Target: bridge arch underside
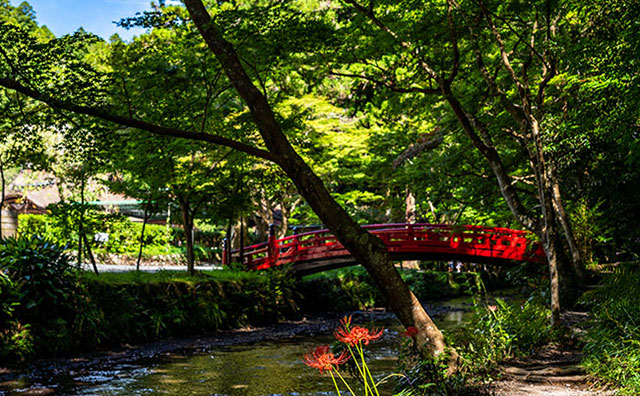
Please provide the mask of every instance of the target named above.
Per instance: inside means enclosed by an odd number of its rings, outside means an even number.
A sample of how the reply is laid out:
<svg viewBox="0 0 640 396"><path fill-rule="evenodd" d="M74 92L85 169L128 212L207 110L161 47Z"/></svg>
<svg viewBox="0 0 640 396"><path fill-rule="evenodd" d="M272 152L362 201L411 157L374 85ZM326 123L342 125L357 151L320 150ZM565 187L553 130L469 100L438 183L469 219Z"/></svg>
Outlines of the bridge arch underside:
<svg viewBox="0 0 640 396"><path fill-rule="evenodd" d="M393 261L408 261L412 260L429 261L461 261L466 263L495 265L498 266L511 267L526 261L496 257L487 257L465 254L414 252L416 253L399 253L389 252ZM328 258L310 259L309 260L297 261L291 266L291 271L298 276L303 276L334 269L358 265L361 264L350 255L342 255Z"/></svg>

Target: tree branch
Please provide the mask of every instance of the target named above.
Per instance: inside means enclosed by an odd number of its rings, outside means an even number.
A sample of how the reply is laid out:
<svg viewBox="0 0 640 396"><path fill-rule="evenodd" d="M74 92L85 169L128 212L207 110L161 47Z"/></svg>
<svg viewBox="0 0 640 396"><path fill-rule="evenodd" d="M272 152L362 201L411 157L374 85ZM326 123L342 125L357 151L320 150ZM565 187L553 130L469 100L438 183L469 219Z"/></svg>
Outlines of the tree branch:
<svg viewBox="0 0 640 396"><path fill-rule="evenodd" d="M478 3L495 39L498 45L501 56L502 62L504 66L518 90L523 101L526 100L527 96L526 88L520 80L517 75L511 64L508 53L507 53L504 41L501 36L491 18L491 16L483 1L479 0Z"/></svg>
<svg viewBox="0 0 640 396"><path fill-rule="evenodd" d="M374 83L385 87L395 92L402 93L413 93L436 94L440 94L440 90L436 89L429 88L413 87L398 87L394 81L385 81L381 80L362 74L343 73L335 71L330 71L329 74L337 76L348 77L362 79L370 81Z"/></svg>
<svg viewBox="0 0 640 396"><path fill-rule="evenodd" d="M0 77L0 86L19 92L36 100L43 102L56 109L65 110L80 114L84 114L121 125L144 130L156 135L168 136L200 141L228 147L244 152L251 155L271 161L275 163L279 163L278 158L268 151L216 135L205 133L189 131L157 125L131 118L115 115L101 109L79 105L62 101L54 98L48 95L27 87L10 78Z"/></svg>
<svg viewBox="0 0 640 396"><path fill-rule="evenodd" d="M386 33L396 40L403 48L407 49L418 62L421 67L427 72L430 77L437 81L439 80L439 74L417 53L419 52L412 47L414 47L412 43L402 40L397 33L392 30L376 17L372 11L372 10L366 8L358 3L354 0L345 0L346 3L350 4L360 13L368 18L373 23Z"/></svg>
<svg viewBox="0 0 640 396"><path fill-rule="evenodd" d="M452 9L454 8L455 4L453 0L448 0L447 17L448 25L450 33L450 40L452 45L453 57L452 71L447 79L447 83L451 84L457 75L459 70L460 60L459 52L457 31L456 30L454 20L453 22Z"/></svg>

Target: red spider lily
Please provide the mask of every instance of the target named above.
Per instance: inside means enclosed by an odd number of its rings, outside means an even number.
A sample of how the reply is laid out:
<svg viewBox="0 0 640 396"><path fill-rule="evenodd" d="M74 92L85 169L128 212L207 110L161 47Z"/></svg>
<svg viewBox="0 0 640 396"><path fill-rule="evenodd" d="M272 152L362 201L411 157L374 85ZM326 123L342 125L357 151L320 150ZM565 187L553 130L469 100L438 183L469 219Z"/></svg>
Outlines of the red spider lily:
<svg viewBox="0 0 640 396"><path fill-rule="evenodd" d="M344 317L341 321L342 328L341 326L333 333L338 341L354 346L362 342L366 345L368 345L370 341L375 341L379 339L383 333L383 329L378 330L374 329L370 332L369 329L358 326L350 327L351 317Z"/></svg>
<svg viewBox="0 0 640 396"><path fill-rule="evenodd" d="M304 355L304 363L310 367L317 368L321 374L325 370L331 370L335 368L337 370L338 366L346 362L351 357L346 355L347 351L343 351L337 358L334 354L329 352L329 346L319 346L313 351Z"/></svg>
<svg viewBox="0 0 640 396"><path fill-rule="evenodd" d="M402 334L405 336L411 338L418 334L418 330L416 327L410 326L409 326L405 332Z"/></svg>

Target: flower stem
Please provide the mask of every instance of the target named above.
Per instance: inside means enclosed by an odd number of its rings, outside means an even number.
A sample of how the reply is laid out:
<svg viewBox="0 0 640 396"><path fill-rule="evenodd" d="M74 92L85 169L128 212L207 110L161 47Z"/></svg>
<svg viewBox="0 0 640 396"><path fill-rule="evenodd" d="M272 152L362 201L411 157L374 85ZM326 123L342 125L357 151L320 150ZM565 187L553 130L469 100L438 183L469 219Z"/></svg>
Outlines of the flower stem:
<svg viewBox="0 0 640 396"><path fill-rule="evenodd" d="M332 379L337 392L337 395L340 396L341 394L338 386L332 371L333 370L329 370L330 374Z"/></svg>
<svg viewBox="0 0 640 396"><path fill-rule="evenodd" d="M359 342L359 344L358 348L362 362L363 371L365 371L369 378L371 382L372 387L375 392L376 396L379 396L379 391L378 393L377 387L368 367L364 358L364 355L362 346ZM367 380L365 375L363 375L363 378L365 382L365 386L367 384Z"/></svg>
<svg viewBox="0 0 640 396"><path fill-rule="evenodd" d="M368 388L368 384L366 378L366 374L364 370L358 363L357 355L354 352L349 344L346 344L352 357L353 361L354 362L363 381L364 386L365 396L369 394L374 394ZM359 351L358 347L356 347L356 351L360 352Z"/></svg>

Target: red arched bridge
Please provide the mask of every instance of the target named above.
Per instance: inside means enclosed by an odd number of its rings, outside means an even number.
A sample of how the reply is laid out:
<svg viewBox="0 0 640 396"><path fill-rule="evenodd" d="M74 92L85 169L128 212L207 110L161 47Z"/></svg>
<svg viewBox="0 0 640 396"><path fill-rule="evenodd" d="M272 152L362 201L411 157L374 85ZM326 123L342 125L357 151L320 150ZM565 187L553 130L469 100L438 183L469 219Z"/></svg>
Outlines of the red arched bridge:
<svg viewBox="0 0 640 396"><path fill-rule="evenodd" d="M541 245L533 240L530 232L504 228L467 225L457 226L430 224L378 224L362 226L381 239L385 244L393 260L460 260L478 263L503 264L518 262L542 262L545 258ZM351 265L359 264L328 229L324 229L276 239L272 232L267 242L249 246L230 252L232 257L242 257L243 264L250 270L260 270L290 264L294 272L305 274ZM223 256L223 266L229 263L229 252L225 249Z"/></svg>

